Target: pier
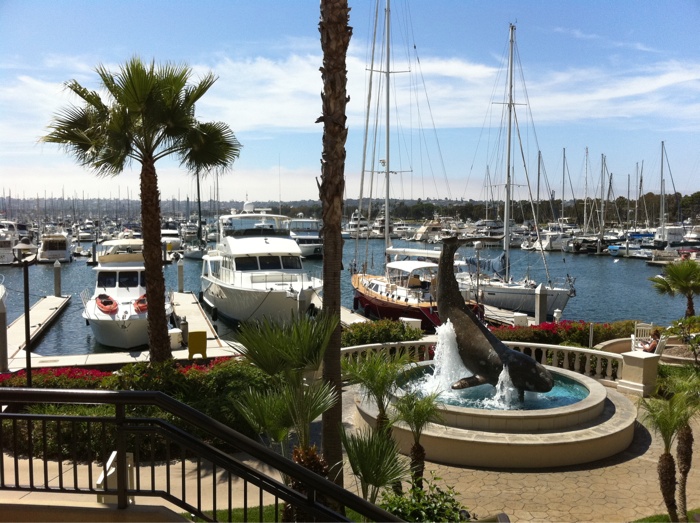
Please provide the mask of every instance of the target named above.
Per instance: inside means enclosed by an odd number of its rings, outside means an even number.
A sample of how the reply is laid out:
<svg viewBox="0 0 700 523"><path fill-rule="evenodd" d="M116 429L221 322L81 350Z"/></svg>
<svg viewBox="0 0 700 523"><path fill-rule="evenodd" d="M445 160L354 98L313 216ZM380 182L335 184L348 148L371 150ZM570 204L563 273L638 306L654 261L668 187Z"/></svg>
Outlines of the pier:
<svg viewBox="0 0 700 523"><path fill-rule="evenodd" d="M29 312L30 328L30 343L42 335L64 310L67 306L72 296L46 296L41 298L31 307ZM25 322L24 313L11 323L7 329L7 354L9 360L15 360L19 358L20 354L23 362L25 357L24 352L26 343Z"/></svg>

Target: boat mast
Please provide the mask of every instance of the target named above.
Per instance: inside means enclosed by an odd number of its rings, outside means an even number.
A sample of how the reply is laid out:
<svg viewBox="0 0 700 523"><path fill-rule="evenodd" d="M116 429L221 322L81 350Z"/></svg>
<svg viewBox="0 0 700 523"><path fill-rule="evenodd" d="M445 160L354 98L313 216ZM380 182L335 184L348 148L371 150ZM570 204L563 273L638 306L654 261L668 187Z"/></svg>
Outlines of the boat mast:
<svg viewBox="0 0 700 523"><path fill-rule="evenodd" d="M664 140L661 143L661 166L660 175L661 179L660 194L660 210L659 225L660 233L658 236L661 241L666 241L665 224L665 190L664 183L665 185L664 176Z"/></svg>
<svg viewBox="0 0 700 523"><path fill-rule="evenodd" d="M515 28L514 24L510 24L509 53L509 78L508 101L508 121L507 144L507 155L506 170L505 193L504 220L504 238L505 264L505 280L507 283L510 279L510 233L509 229L510 211L511 158L512 120L512 113L514 109L513 98L513 63Z"/></svg>
<svg viewBox="0 0 700 523"><path fill-rule="evenodd" d="M561 206L561 216L560 225L563 224L563 220L565 216L564 196L565 192L566 172L566 151L563 147L563 155L562 178L562 183Z"/></svg>
<svg viewBox="0 0 700 523"><path fill-rule="evenodd" d="M390 221L389 214L389 207L390 189L389 185L390 169L390 0L386 0L386 26L385 30L386 36L386 56L385 85L386 121L385 136L386 144L385 179L385 204L384 215L385 225L384 229L385 237L385 248L390 247L390 238L389 225Z"/></svg>

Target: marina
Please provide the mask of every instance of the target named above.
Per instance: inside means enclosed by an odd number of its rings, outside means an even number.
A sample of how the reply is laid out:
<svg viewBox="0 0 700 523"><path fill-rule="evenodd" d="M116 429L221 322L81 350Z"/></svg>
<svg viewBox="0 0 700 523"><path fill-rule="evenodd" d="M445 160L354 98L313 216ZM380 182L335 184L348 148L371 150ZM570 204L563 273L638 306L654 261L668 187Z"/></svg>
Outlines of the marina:
<svg viewBox="0 0 700 523"><path fill-rule="evenodd" d="M532 273L539 264L532 257L546 257L551 275L568 275L575 279L576 296L571 298L563 312L562 319L566 320L602 323L624 320L638 320L665 326L682 317L685 311L685 300L656 294L648 278L660 273L661 268L650 266L639 259L564 253L541 253L515 250L512 257L512 270L517 274ZM86 355L110 354L115 351L99 344L81 316L83 307L78 296L83 289L94 284L94 274L83 258L76 258L73 262L61 265L62 294L77 297L68 301L61 316L33 342L33 354L38 357L45 357L81 355L84 362ZM346 319L360 318L359 314L351 313L353 302L350 268L360 252L368 251L370 263L374 271L384 271L384 243L379 240L346 240L343 257L344 270L341 275L341 303L346 310L343 315ZM0 281L6 288L7 325L23 315L23 272L21 267L8 266L0 268ZM54 294L53 265L36 264L29 267L30 282L29 287L31 306L43 297ZM183 259L183 292L198 298L202 261ZM220 318L211 322L217 329L223 345L235 341L235 325ZM163 266L167 290L179 290L177 272L178 263ZM320 273L323 260L304 260L305 271ZM395 239L395 247L416 248L422 244ZM483 249L480 256L496 256L499 251ZM466 247L461 249L465 255L474 255L474 248ZM174 300L190 305L197 300L190 297L186 300ZM421 245L425 248L440 247L433 245ZM187 311L188 321L194 317Z"/></svg>

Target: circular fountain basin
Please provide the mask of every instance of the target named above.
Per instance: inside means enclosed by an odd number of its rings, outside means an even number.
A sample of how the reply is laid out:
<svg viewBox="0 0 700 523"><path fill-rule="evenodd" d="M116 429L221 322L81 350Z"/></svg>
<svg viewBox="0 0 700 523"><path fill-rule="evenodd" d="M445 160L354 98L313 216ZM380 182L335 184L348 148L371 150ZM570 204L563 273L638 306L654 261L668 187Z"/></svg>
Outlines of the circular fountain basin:
<svg viewBox="0 0 700 523"><path fill-rule="evenodd" d="M589 392L582 399L576 400L568 405L551 408L538 408L531 410L498 410L457 406L444 403L443 424L455 428L504 433L538 432L552 430L563 430L595 419L601 415L607 395L604 387L594 379L568 370L549 368L550 372L554 375L555 381L570 380ZM431 366L431 362L422 362L407 373L423 373L425 367ZM483 385L477 388L485 387L492 390L491 385ZM528 395L547 396L534 393L525 393ZM396 395L404 394L404 390L400 389Z"/></svg>
<svg viewBox="0 0 700 523"><path fill-rule="evenodd" d="M591 462L614 455L626 449L632 442L636 417L636 407L622 395L611 389L607 389L595 380L577 373L561 369L548 367L549 371L575 381L589 390L588 395L582 400L567 406L540 410L488 410L444 405L441 424L429 424L422 434L421 441L428 460L447 464L502 469L529 469L565 466ZM372 403L357 399L357 422L375 426L378 411ZM413 443L412 433L404 423L394 425L393 434L403 453L408 454Z"/></svg>

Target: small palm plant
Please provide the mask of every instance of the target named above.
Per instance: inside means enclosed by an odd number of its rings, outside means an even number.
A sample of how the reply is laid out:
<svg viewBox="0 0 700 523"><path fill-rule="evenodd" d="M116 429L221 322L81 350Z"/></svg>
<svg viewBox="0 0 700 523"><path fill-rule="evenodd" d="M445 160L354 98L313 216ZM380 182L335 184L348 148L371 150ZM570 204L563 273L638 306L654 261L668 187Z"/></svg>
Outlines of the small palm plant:
<svg viewBox="0 0 700 523"><path fill-rule="evenodd" d="M686 521L683 516L687 513L686 492L687 480L692 464L694 437L690 423L690 419L700 411L700 374L691 367L688 367L688 372L681 375L675 374L660 385L666 389L673 391L674 395L684 395L683 400L688 410L686 422L679 427L677 435L677 443L676 454L678 470L678 509L680 521Z"/></svg>
<svg viewBox="0 0 700 523"><path fill-rule="evenodd" d="M423 396L414 391L410 391L399 398L394 404L395 413L391 423L401 421L409 425L413 438L413 444L410 451L411 465L411 472L414 486L423 489L423 481L426 455L424 447L420 443L421 436L428 423L442 421L441 408L437 400L439 392Z"/></svg>
<svg viewBox="0 0 700 523"><path fill-rule="evenodd" d="M365 398L375 401L378 411L376 431L388 434L390 427L388 412L390 400L397 388L397 381L404 368L410 362L407 355L392 355L385 352L369 352L363 357L350 358L342 360L342 369L344 378L353 383L359 384Z"/></svg>
<svg viewBox="0 0 700 523"><path fill-rule="evenodd" d="M365 427L356 434L349 434L341 431L341 437L353 474L359 479L362 497L371 503L375 504L381 490L402 482L408 475L408 469L405 460L401 459L396 442L382 433Z"/></svg>
<svg viewBox="0 0 700 523"><path fill-rule="evenodd" d="M677 482L676 473L676 463L671 451L673 443L678 436L681 429L688 424L693 412L689 407L688 398L686 394L679 393L672 396L668 399L656 398L645 398L639 404L645 412L643 418L662 439L664 446L664 451L659 457L657 468L661 493L671 521L687 521L687 514L682 511L683 519L679 519L678 508L675 495Z"/></svg>

